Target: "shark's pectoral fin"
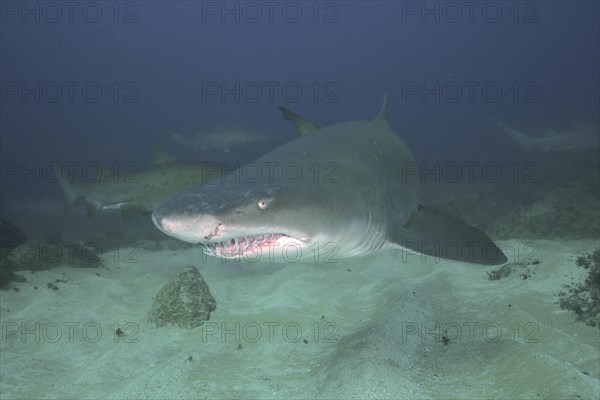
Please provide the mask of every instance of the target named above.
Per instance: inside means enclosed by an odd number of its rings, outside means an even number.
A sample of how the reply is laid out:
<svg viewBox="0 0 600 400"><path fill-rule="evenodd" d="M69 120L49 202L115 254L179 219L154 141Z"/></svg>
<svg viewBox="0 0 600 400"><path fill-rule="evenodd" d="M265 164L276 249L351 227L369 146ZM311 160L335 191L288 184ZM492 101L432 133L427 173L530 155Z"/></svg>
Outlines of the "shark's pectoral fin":
<svg viewBox="0 0 600 400"><path fill-rule="evenodd" d="M407 225L396 230L389 235L389 241L411 251L443 259L487 265L496 265L506 263L507 259L501 250L484 233L460 220L456 219L441 212L431 209L422 207L413 216Z"/></svg>

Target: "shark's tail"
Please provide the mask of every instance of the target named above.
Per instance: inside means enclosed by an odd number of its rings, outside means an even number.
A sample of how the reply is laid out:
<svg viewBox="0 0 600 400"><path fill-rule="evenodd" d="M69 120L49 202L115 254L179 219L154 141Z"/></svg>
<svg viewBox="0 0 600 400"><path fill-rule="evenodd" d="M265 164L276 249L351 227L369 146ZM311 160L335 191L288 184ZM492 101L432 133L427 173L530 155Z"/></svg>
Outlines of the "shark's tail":
<svg viewBox="0 0 600 400"><path fill-rule="evenodd" d="M501 123L497 123L504 131L520 148L524 150L528 149L534 145L536 139L523 133L509 127Z"/></svg>
<svg viewBox="0 0 600 400"><path fill-rule="evenodd" d="M79 196L75 191L73 187L73 177L70 177L61 167L59 163L54 163L53 166L55 175L63 193L64 197L64 202L63 211L66 213L75 202Z"/></svg>
<svg viewBox="0 0 600 400"><path fill-rule="evenodd" d="M169 130L168 133L175 142L179 145L183 147L188 147L190 143L189 139L188 139L184 136L178 133L171 130Z"/></svg>

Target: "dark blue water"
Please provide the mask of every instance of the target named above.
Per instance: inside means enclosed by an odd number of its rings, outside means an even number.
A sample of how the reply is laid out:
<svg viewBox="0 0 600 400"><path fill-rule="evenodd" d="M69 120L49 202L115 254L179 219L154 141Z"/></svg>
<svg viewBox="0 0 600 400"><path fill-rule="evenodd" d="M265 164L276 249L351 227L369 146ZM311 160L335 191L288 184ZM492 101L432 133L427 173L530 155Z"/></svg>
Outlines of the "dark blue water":
<svg viewBox="0 0 600 400"><path fill-rule="evenodd" d="M564 131L587 125L598 134L600 101L600 3L596 1L494 1L469 2L339 1L242 2L180 1L0 1L0 218L12 220L37 247L25 249L52 267L62 267L64 258L48 262L47 244L93 243L92 254L102 253L106 268L84 274L81 269L34 274L23 267L27 282L11 282L14 291L2 293L3 351L6 367L0 397L76 397L92 383L96 397L118 397L130 392L158 398L217 393L230 397L301 396L344 398L357 393L396 397L489 397L592 398L598 391L597 338L575 315L558 309L556 293L577 283L584 273L574 265L576 257L598 245L598 147L564 151L522 150L498 127L499 122L539 139L546 129ZM49 167L53 161L74 167L75 179L96 178L96 160L122 170L129 165L146 167L156 146L185 159L246 163L297 137L293 124L284 120L276 106L284 106L323 126L349 120L372 119L379 113L384 93L388 96L389 123L413 152L428 181L441 185L421 188L433 204L442 204L498 241L512 261L535 260L513 265L513 277L488 286L484 269L444 264L440 269L414 259L405 264L397 251L326 267L265 265L270 269L202 257L200 248L179 251L186 244L168 242L147 215L125 221L117 211L101 211L88 220L81 200L63 215L62 194ZM204 331L172 334L144 328L151 297L167 279L188 264L199 265L219 304L214 324L260 326L317 320L320 327L335 326L335 343L321 337L321 341L250 343L206 341ZM222 143L222 147L198 148L177 144L167 132L207 137L220 127L244 129L270 138L253 144ZM45 328L42 343L32 326L68 326L71 335L74 319L76 330L90 322L107 329L104 343L74 341L49 341ZM448 340L440 326L463 327L463 341ZM473 327L502 327L495 337L472 335ZM143 329L121 337L120 321ZM6 341L4 325L23 329L20 341L12 333ZM110 350L119 344L118 364L113 369ZM141 359L148 367L136 381L136 372ZM407 326L423 330L406 340ZM90 357L99 360L101 368L88 368ZM304 332L320 334L311 321ZM572 301L573 309L590 310Z"/></svg>
<svg viewBox="0 0 600 400"><path fill-rule="evenodd" d="M284 3L165 1L82 3L72 7L59 3L2 1L1 48L1 151L3 166L3 192L40 191L35 172L16 179L14 163L18 163L18 173L49 161L87 162L92 161L147 163L151 147L157 145L185 157L205 160L248 161L296 136L292 124L282 120L276 106L289 107L321 125L355 119L371 119L378 113L383 93L389 95L389 119L395 131L407 142L419 160L507 162L515 158L515 146L496 126L497 120L539 136L546 128L567 129L577 122L597 123L599 103L599 4L594 1L502 2L478 3L473 6L451 2L294 2ZM189 135L226 125L279 135L281 141L243 148L228 154L208 150L194 152L176 145L167 135L168 129Z"/></svg>

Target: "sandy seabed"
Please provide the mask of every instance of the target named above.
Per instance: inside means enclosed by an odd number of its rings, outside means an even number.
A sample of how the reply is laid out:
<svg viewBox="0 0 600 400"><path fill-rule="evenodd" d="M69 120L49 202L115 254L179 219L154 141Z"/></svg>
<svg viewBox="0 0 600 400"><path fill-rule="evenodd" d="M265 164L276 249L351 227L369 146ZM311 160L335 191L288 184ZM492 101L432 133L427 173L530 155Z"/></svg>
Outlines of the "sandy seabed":
<svg viewBox="0 0 600 400"><path fill-rule="evenodd" d="M399 252L387 251L367 257L328 264L285 264L233 262L212 258L204 261L199 249L140 251L130 258L104 253L104 269L60 267L47 271L21 272L28 281L11 285L19 290L1 291L1 322L2 326L0 390L1 399L66 398L405 398L567 398L600 399L600 331L577 320L574 314L559 309L555 297L564 284L579 280L582 272L575 264L576 257L598 246L596 239L567 242L536 241L536 254L528 253L528 244L519 240L498 242L512 261L528 256L541 262L527 267L527 280L519 273L491 282L486 273L496 268L411 257L404 263ZM158 289L189 265L195 265L206 280L217 303L217 309L202 326L190 330L174 327L154 328L146 318Z"/></svg>

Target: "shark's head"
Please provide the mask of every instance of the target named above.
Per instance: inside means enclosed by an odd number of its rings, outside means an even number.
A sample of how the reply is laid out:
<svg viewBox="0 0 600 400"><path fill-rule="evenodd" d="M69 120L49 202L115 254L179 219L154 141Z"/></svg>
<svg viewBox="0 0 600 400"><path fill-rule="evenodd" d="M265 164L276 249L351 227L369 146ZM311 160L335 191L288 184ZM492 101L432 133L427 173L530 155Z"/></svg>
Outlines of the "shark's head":
<svg viewBox="0 0 600 400"><path fill-rule="evenodd" d="M277 259L295 259L313 257L328 251L332 255L346 256L337 252L350 247L354 253L360 250L362 241L368 230L368 217L350 220L339 215L352 215L359 216L367 210L346 210L352 203L346 205L333 201L329 191L337 188L309 182L262 181L258 182L222 182L218 180L200 185L177 194L155 209L152 216L155 225L166 234L181 240L202 245L205 253L226 258L243 257L254 260Z"/></svg>

